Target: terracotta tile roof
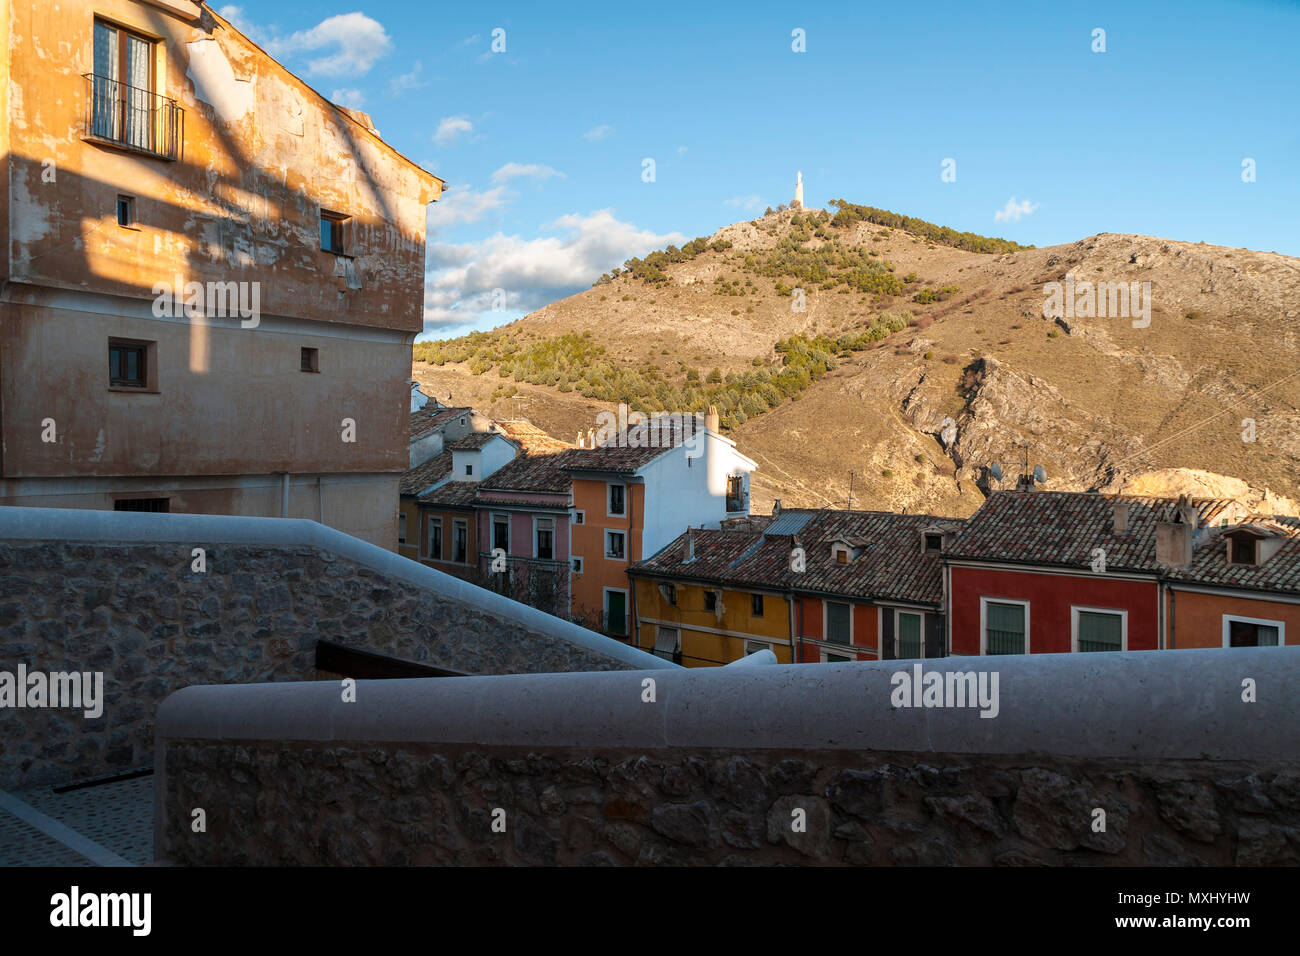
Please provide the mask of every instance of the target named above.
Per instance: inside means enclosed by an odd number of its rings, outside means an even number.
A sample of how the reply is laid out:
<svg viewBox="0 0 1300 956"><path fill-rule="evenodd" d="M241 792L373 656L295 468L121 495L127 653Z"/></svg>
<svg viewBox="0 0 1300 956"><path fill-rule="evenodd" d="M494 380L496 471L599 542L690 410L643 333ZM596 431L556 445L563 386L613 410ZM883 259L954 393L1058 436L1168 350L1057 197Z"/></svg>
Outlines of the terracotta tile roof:
<svg viewBox="0 0 1300 956"><path fill-rule="evenodd" d="M1094 548L1104 548L1107 569L1156 573L1156 524L1173 520L1178 499L1149 496L1113 496L1094 493L1038 491L1001 491L993 493L966 523L964 529L947 550L946 556L954 559L1082 568L1091 566ZM1202 528L1212 523L1235 504L1228 499L1191 499L1189 503L1197 510ZM1114 506L1117 499L1128 502L1127 533L1114 534Z"/></svg>
<svg viewBox="0 0 1300 956"><path fill-rule="evenodd" d="M420 496L418 500L420 504L426 505L460 507L471 507L475 502L478 486L478 482L466 481L449 481L432 491Z"/></svg>
<svg viewBox="0 0 1300 956"><path fill-rule="evenodd" d="M702 428L692 415L684 415L680 428L659 428L652 423L623 430L604 444L594 448L582 448L574 451L565 466L568 471L596 471L626 473L634 472L668 451L684 443Z"/></svg>
<svg viewBox="0 0 1300 956"><path fill-rule="evenodd" d="M404 495L417 495L432 485L450 475L452 467L452 453L448 450L405 472L399 482L399 494Z"/></svg>
<svg viewBox="0 0 1300 956"><path fill-rule="evenodd" d="M444 408L435 407L431 402L422 409L409 414L409 440L413 441L445 426L446 423L458 415L473 412L470 407L456 407Z"/></svg>
<svg viewBox="0 0 1300 956"><path fill-rule="evenodd" d="M765 530L695 530L694 562L684 564L685 533L651 558L632 567L636 571L671 577L721 582L730 585L844 595L864 600L881 599L936 605L942 601L942 560L937 552L924 552L922 532L931 528L958 529L961 519L881 512L787 509ZM837 562L831 552L831 541L845 538L861 550L844 565ZM791 552L796 541L805 550L805 572L790 571ZM794 534L778 532L801 525Z"/></svg>
<svg viewBox="0 0 1300 956"><path fill-rule="evenodd" d="M513 491L567 493L571 487L571 479L562 467L566 457L575 452L566 451L553 454L530 454L520 455L479 483L483 492L498 491Z"/></svg>
<svg viewBox="0 0 1300 956"><path fill-rule="evenodd" d="M529 454L554 453L577 447L572 444L554 437L526 420L499 420L494 422L508 437L516 442Z"/></svg>
<svg viewBox="0 0 1300 956"><path fill-rule="evenodd" d="M1188 568L1172 569L1167 576L1172 580L1218 587L1300 594L1300 518L1277 516L1270 518L1254 519L1224 528L1216 528L1212 538L1194 552L1193 561ZM1267 537L1283 539L1277 551L1259 565L1229 564L1227 560L1228 535L1237 530L1250 530Z"/></svg>
<svg viewBox="0 0 1300 956"><path fill-rule="evenodd" d="M453 450L476 450L481 448L497 437L499 433L491 431L472 431L464 436L447 443L447 447Z"/></svg>

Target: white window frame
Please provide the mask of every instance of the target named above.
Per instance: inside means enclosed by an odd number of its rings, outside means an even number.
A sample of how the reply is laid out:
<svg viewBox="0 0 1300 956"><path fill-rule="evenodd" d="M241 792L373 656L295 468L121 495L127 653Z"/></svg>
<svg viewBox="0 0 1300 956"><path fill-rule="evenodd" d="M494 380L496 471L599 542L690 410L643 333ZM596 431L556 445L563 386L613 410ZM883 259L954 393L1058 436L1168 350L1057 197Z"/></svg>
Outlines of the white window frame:
<svg viewBox="0 0 1300 956"><path fill-rule="evenodd" d="M837 653L826 648L822 647L820 651L820 663L833 663L828 660L828 656L833 655L839 657L847 657L847 662L853 662L857 660L857 652L850 649L850 653L846 654ZM837 661L834 663L840 663L845 661Z"/></svg>
<svg viewBox="0 0 1300 956"><path fill-rule="evenodd" d="M1230 623L1234 621L1276 627L1278 630L1278 647L1285 646L1285 621L1257 618L1225 613L1222 617L1222 647L1226 648L1230 647Z"/></svg>
<svg viewBox="0 0 1300 956"><path fill-rule="evenodd" d="M1079 612L1118 615L1121 619L1121 651L1128 651L1128 609L1123 609L1071 605L1071 653L1079 653Z"/></svg>
<svg viewBox="0 0 1300 956"><path fill-rule="evenodd" d="M608 594L616 592L624 595L624 601L625 615L623 637L631 637L629 590L624 588L602 587L602 624L605 630L609 630Z"/></svg>
<svg viewBox="0 0 1300 956"><path fill-rule="evenodd" d="M585 525L585 510L579 509L573 509L571 521L573 525Z"/></svg>
<svg viewBox="0 0 1300 956"><path fill-rule="evenodd" d="M754 653L758 653L764 650L774 650L774 643L756 638L745 637L743 645L744 656L748 656ZM750 645L762 645L754 650L750 650Z"/></svg>
<svg viewBox="0 0 1300 956"><path fill-rule="evenodd" d="M606 560L621 561L626 561L628 553L628 544L626 531L618 530L604 529L605 538L603 551ZM622 535L624 546L622 555L615 556L610 553L610 535Z"/></svg>
<svg viewBox="0 0 1300 956"><path fill-rule="evenodd" d="M836 645L852 648L854 644L854 604L850 601L831 601L823 597L823 615L822 640L828 644L833 643L829 639L829 603L845 604L849 610L849 645Z"/></svg>
<svg viewBox="0 0 1300 956"><path fill-rule="evenodd" d="M895 658L898 659L899 634L900 634L899 617L904 614L914 615L920 618L920 646L921 654L920 659L926 659L926 651L925 616L924 612L915 609L895 608L893 625L894 631L894 646Z"/></svg>
<svg viewBox="0 0 1300 956"><path fill-rule="evenodd" d="M1023 606L1025 610L1025 655L1032 652L1031 638L1030 615L1030 601L1010 598L980 596L980 656L987 656L987 603L1012 604L1018 604Z"/></svg>
<svg viewBox="0 0 1300 956"><path fill-rule="evenodd" d="M511 539L512 535L512 523L510 513L493 512L491 515L490 530L490 536L489 540L491 545L490 550L497 548L495 531L498 519L504 519L506 528L506 543L505 550L507 554L512 553Z"/></svg>
<svg viewBox="0 0 1300 956"><path fill-rule="evenodd" d="M628 515L628 484L620 482L606 482L606 492L605 496L606 516L616 518L627 519ZM611 488L620 486L623 490L623 511L620 513L615 513L609 510L611 502Z"/></svg>
<svg viewBox="0 0 1300 956"><path fill-rule="evenodd" d="M571 572L577 574L583 574L583 557L579 555L574 555L570 554L570 564Z"/></svg>
<svg viewBox="0 0 1300 956"><path fill-rule="evenodd" d="M532 515L532 555L534 559L545 560L555 560L558 550L555 518L550 515ZM551 520L551 545L552 555L550 559L541 559L539 554L538 541L538 524L539 520Z"/></svg>

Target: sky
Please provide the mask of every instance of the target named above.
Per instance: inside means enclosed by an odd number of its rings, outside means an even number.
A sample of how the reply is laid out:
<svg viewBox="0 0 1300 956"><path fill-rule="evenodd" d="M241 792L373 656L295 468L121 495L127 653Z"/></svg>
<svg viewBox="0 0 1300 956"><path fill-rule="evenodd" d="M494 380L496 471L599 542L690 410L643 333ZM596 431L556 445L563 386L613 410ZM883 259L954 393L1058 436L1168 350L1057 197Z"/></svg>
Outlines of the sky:
<svg viewBox="0 0 1300 956"><path fill-rule="evenodd" d="M1300 0L1112 3L731 3L428 3L423 0L217 0L213 6L326 97L370 113L386 141L449 184L429 213L424 341L489 329L582 290L622 261L759 215L793 198L796 171L802 171L809 209L842 199L1041 247L1105 232L1141 234L1300 256Z"/></svg>

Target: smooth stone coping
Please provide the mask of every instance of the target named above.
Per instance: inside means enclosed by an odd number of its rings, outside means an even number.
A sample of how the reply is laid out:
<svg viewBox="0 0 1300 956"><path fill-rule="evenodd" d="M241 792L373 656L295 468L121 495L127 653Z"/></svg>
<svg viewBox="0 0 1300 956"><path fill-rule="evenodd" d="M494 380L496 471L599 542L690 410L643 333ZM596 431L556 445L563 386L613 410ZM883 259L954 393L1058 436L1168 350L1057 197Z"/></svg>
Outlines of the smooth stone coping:
<svg viewBox="0 0 1300 956"><path fill-rule="evenodd" d="M185 551L177 560L189 564L191 548L225 544L272 547L315 547L414 586L436 592L442 598L463 603L624 664L641 669L680 670L680 666L445 573L312 520L195 514L166 514L0 506L0 541L73 541L118 544L180 545Z"/></svg>
<svg viewBox="0 0 1300 956"><path fill-rule="evenodd" d="M664 671L536 674L356 682L356 702L343 703L340 682L194 686L174 693L160 704L155 729L160 767L167 739L411 742L497 746L659 749L670 748L837 750L1233 760L1300 760L1300 647L1281 647L941 658L930 660L734 667ZM915 666L924 673L983 673L988 689L997 674L997 717L980 717L980 707L893 707L894 674L913 680ZM1243 702L1243 679L1254 679L1257 702ZM643 701L652 678L655 702Z"/></svg>

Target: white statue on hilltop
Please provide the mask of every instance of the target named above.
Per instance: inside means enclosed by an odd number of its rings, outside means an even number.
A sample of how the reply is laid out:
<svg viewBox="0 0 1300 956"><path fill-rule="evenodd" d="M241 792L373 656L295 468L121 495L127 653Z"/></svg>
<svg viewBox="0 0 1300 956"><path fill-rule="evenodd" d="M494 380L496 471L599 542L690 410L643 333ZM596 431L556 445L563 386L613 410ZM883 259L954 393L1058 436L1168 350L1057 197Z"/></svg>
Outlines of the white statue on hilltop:
<svg viewBox="0 0 1300 956"><path fill-rule="evenodd" d="M797 177L794 200L791 204L793 208L803 208L803 189L802 174L799 170Z"/></svg>

